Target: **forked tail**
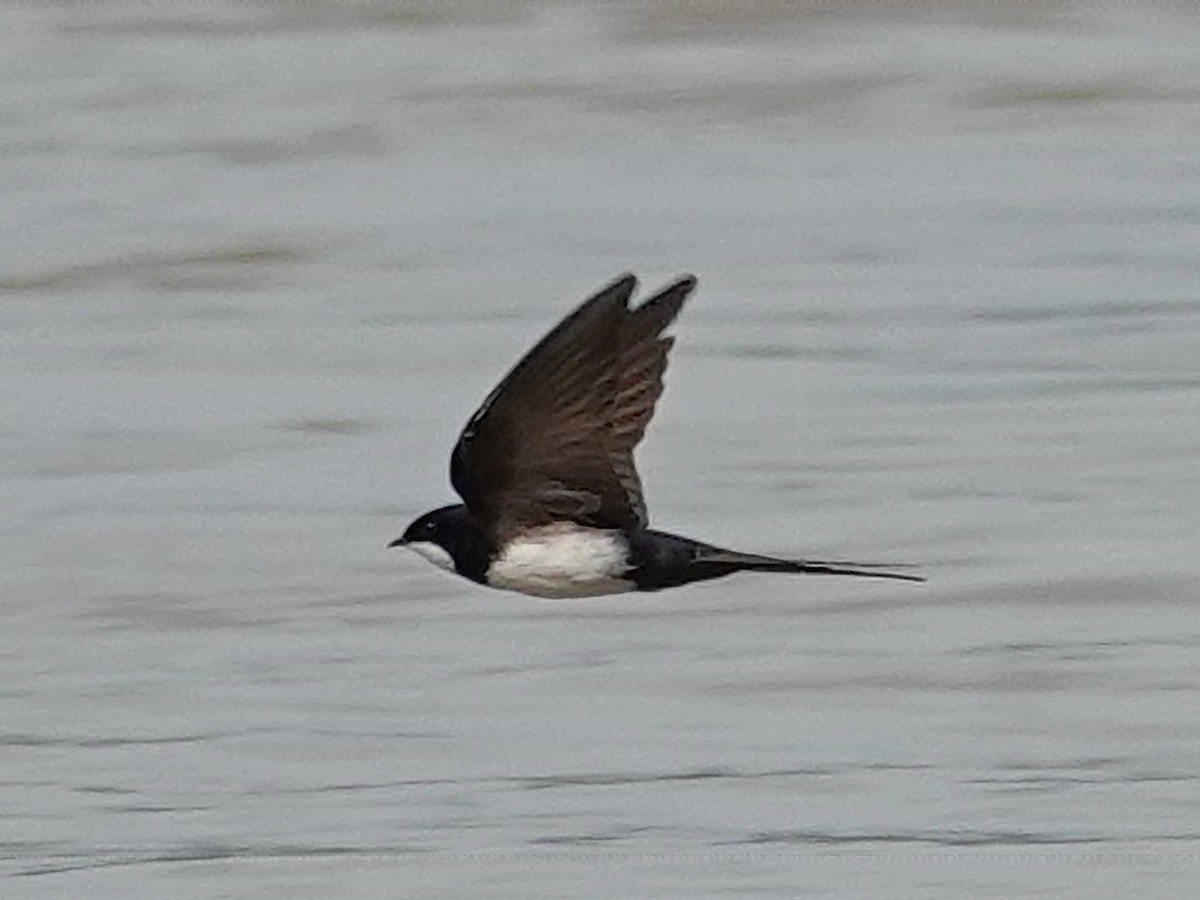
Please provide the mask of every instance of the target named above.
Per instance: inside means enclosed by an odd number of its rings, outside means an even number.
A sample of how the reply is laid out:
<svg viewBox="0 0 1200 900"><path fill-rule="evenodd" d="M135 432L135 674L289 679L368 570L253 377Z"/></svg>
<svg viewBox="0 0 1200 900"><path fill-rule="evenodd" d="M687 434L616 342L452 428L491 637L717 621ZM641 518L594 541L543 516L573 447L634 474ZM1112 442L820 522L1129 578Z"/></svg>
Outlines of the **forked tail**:
<svg viewBox="0 0 1200 900"><path fill-rule="evenodd" d="M927 581L923 576L892 571L887 569L906 568L906 564L879 564L844 561L790 560L733 551L715 549L697 556L695 563L729 567L729 571L748 570L882 578L914 582Z"/></svg>

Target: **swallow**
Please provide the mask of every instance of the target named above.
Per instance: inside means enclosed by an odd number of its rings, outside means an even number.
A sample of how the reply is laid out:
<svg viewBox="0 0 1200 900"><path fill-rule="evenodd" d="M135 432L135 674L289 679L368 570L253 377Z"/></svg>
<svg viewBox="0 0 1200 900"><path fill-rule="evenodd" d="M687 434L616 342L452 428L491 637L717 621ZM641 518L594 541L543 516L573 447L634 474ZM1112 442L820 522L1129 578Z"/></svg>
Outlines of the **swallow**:
<svg viewBox="0 0 1200 900"><path fill-rule="evenodd" d="M852 576L923 582L921 576L891 571L878 564L781 558L735 551L651 528L634 456L663 391L663 377L674 338L664 334L698 284L693 276L684 276L636 307L629 305L638 281L628 273L609 284L564 318L513 367L467 422L451 454L450 479L463 503L441 507L417 517L389 547L405 546L433 563L481 585L550 598L592 596L632 591L656 591L745 571Z"/></svg>

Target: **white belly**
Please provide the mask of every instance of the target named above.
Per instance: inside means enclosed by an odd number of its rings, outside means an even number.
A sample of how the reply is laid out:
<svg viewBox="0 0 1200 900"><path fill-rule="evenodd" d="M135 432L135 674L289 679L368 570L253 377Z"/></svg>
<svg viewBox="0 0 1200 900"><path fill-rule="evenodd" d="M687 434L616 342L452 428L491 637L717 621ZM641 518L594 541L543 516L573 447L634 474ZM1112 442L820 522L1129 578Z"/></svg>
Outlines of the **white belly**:
<svg viewBox="0 0 1200 900"><path fill-rule="evenodd" d="M633 589L633 583L622 577L629 569L627 544L621 532L586 528L572 524L545 526L509 543L504 552L495 558L488 569L487 579L490 586L549 598L582 597L625 592Z"/></svg>

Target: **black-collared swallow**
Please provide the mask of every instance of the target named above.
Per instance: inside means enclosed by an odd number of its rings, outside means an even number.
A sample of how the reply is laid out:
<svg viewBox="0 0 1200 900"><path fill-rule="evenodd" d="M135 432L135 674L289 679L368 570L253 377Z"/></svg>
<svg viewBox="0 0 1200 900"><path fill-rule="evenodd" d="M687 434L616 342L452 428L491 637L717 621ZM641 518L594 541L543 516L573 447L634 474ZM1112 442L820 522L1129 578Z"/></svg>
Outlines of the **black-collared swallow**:
<svg viewBox="0 0 1200 900"><path fill-rule="evenodd" d="M465 503L436 509L417 518L391 546L406 546L436 564L480 584L545 597L592 596L633 590L650 591L721 577L741 570L857 576L922 581L920 576L887 571L875 564L787 559L737 552L651 528L633 454L654 412L674 338L662 336L696 286L695 277L683 277L634 309L629 304L638 281L626 274L581 304L528 352L486 398L462 431L451 457L450 481Z"/></svg>

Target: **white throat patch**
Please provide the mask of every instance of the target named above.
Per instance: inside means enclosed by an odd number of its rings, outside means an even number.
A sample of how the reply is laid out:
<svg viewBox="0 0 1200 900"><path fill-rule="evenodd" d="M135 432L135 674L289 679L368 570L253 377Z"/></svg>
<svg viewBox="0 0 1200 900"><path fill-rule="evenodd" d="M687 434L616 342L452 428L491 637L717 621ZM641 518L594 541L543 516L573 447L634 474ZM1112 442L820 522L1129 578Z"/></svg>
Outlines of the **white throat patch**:
<svg viewBox="0 0 1200 900"><path fill-rule="evenodd" d="M440 568L450 571L455 571L453 558L448 551L433 542L421 541L414 541L403 545Z"/></svg>
<svg viewBox="0 0 1200 900"><path fill-rule="evenodd" d="M510 542L503 552L492 561L487 573L487 581L490 586L548 598L582 597L624 592L634 589L633 583L622 576L629 570L627 542L621 532L588 528L572 524L558 524L536 529Z"/></svg>

